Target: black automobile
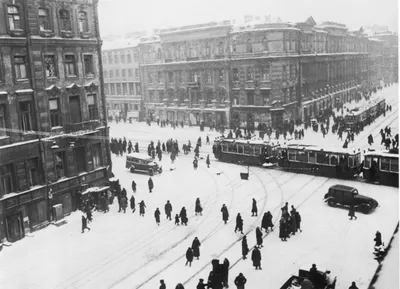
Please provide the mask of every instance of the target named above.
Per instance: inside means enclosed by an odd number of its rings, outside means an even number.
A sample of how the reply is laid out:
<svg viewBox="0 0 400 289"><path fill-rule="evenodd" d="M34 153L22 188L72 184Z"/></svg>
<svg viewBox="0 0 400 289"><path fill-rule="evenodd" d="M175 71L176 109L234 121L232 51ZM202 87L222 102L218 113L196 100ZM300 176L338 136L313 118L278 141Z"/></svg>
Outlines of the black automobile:
<svg viewBox="0 0 400 289"><path fill-rule="evenodd" d="M329 206L334 207L336 206L341 207L349 207L352 205L354 205L355 210L361 212L365 214L369 214L377 208L379 204L375 199L365 196L359 194L357 189L349 186L341 185L334 185L329 188L328 193L324 197L324 201L328 203Z"/></svg>

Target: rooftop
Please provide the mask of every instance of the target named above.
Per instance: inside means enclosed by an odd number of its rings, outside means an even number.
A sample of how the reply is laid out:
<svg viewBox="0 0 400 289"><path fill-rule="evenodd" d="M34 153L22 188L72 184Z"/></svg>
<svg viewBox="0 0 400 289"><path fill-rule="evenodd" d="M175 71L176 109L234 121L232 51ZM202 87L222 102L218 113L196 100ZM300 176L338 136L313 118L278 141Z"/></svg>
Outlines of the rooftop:
<svg viewBox="0 0 400 289"><path fill-rule="evenodd" d="M115 50L122 49L130 47L137 47L137 46L139 43L139 37L136 37L132 38L122 38L116 39L109 41L104 41L103 44L102 49L103 51L110 50Z"/></svg>

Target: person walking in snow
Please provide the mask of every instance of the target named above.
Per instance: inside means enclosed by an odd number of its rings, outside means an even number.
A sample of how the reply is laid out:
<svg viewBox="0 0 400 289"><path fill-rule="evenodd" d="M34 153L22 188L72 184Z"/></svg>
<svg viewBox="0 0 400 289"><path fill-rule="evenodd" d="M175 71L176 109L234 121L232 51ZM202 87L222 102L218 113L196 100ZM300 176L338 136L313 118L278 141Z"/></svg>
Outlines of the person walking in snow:
<svg viewBox="0 0 400 289"><path fill-rule="evenodd" d="M353 281L351 287L350 285L349 289L358 289L357 285L356 287L356 282Z"/></svg>
<svg viewBox="0 0 400 289"><path fill-rule="evenodd" d="M206 162L208 169L210 166L210 160L209 155L207 155Z"/></svg>
<svg viewBox="0 0 400 289"><path fill-rule="evenodd" d="M194 254L193 256L193 251L191 247L189 247L186 252L186 258L187 260L185 266L187 266L189 264L190 267L193 260Z"/></svg>
<svg viewBox="0 0 400 289"><path fill-rule="evenodd" d="M350 220L353 220L353 216L356 220L357 218L355 215L355 210L354 205L350 205L348 216L350 216Z"/></svg>
<svg viewBox="0 0 400 289"><path fill-rule="evenodd" d="M234 283L236 285L237 289L245 289L245 285L247 281L247 280L242 273L238 273L240 274L235 278Z"/></svg>
<svg viewBox="0 0 400 289"><path fill-rule="evenodd" d="M82 215L82 233L84 233L84 230L87 229L90 231L91 230L87 225L87 218L86 220L85 216Z"/></svg>
<svg viewBox="0 0 400 289"><path fill-rule="evenodd" d="M159 288L160 289L166 289L166 285L164 281L165 280L160 280L160 284L161 284Z"/></svg>
<svg viewBox="0 0 400 289"><path fill-rule="evenodd" d="M272 224L270 225L269 222L273 223L272 222L272 217L269 211L265 213L264 213L261 224L261 229L263 229L267 232L266 233L270 232L268 230L269 227L271 227L271 230L273 230L272 228ZM271 216L271 220L270 221L269 216Z"/></svg>
<svg viewBox="0 0 400 289"><path fill-rule="evenodd" d="M156 220L156 224L159 225L160 223L160 213L159 208L157 208L154 214L155 220Z"/></svg>
<svg viewBox="0 0 400 289"><path fill-rule="evenodd" d="M228 259L226 258L225 257L222 266L222 270L223 272L222 277L223 275L222 281L224 285L224 286L228 288L229 272L230 263Z"/></svg>
<svg viewBox="0 0 400 289"><path fill-rule="evenodd" d="M183 226L183 224L187 226L188 219L187 217L187 213L185 207L182 207L182 208L179 215L181 219L181 223Z"/></svg>
<svg viewBox="0 0 400 289"><path fill-rule="evenodd" d="M254 197L252 200L252 208L251 213L252 211L252 217L255 216L259 215L258 214L257 203Z"/></svg>
<svg viewBox="0 0 400 289"><path fill-rule="evenodd" d="M298 229L297 227L296 212L295 210L293 211L292 209L291 214L291 218L290 216L291 224L291 234L294 236Z"/></svg>
<svg viewBox="0 0 400 289"><path fill-rule="evenodd" d="M253 262L253 266L254 266L256 270L259 269L261 270L261 253L257 246L255 246L252 252L252 254L251 258Z"/></svg>
<svg viewBox="0 0 400 289"><path fill-rule="evenodd" d="M176 289L185 289L183 285L180 283L178 283L175 288Z"/></svg>
<svg viewBox="0 0 400 289"><path fill-rule="evenodd" d="M242 248L242 253L243 259L247 259L247 254L249 253L249 249L247 241L247 237L245 235L242 240L242 244L241 242Z"/></svg>
<svg viewBox="0 0 400 289"><path fill-rule="evenodd" d="M132 209L132 213L136 212L135 211L135 199L133 195L132 195L130 199L130 208Z"/></svg>
<svg viewBox="0 0 400 289"><path fill-rule="evenodd" d="M237 230L243 234L243 220L240 214L239 212L236 218L236 221L235 234Z"/></svg>
<svg viewBox="0 0 400 289"><path fill-rule="evenodd" d="M228 210L225 204L224 203L221 209L222 214L222 218L225 223L226 225L229 217L229 215Z"/></svg>
<svg viewBox="0 0 400 289"><path fill-rule="evenodd" d="M172 206L169 200L167 200L167 204L166 202L164 209L165 208L166 219L172 220L171 219Z"/></svg>
<svg viewBox="0 0 400 289"><path fill-rule="evenodd" d="M120 203L121 201L121 208L124 212L125 213L126 213L127 203L127 198L124 196L122 197Z"/></svg>
<svg viewBox="0 0 400 289"><path fill-rule="evenodd" d="M280 220L279 227L279 237L281 240L282 241L287 241L286 228L285 229L286 225L286 221L285 218L282 217Z"/></svg>
<svg viewBox="0 0 400 289"><path fill-rule="evenodd" d="M203 210L201 205L200 200L201 199L197 198L195 204L195 215L202 215L202 210Z"/></svg>
<svg viewBox="0 0 400 289"><path fill-rule="evenodd" d="M154 187L154 184L151 177L150 177L148 181L149 194L150 192L151 194Z"/></svg>
<svg viewBox="0 0 400 289"><path fill-rule="evenodd" d="M259 226L258 228L257 226L256 230L256 234L257 246L259 247L263 247L263 243L262 232Z"/></svg>
<svg viewBox="0 0 400 289"><path fill-rule="evenodd" d="M180 220L179 221L179 216L180 215L176 214L175 219L175 225L179 226Z"/></svg>
<svg viewBox="0 0 400 289"><path fill-rule="evenodd" d="M146 206L143 200L139 203L140 212L139 210L140 216L143 216L144 218L145 210Z"/></svg>
<svg viewBox="0 0 400 289"><path fill-rule="evenodd" d="M381 234L378 230L375 235L374 242L375 240L375 247L378 247L382 245L382 239Z"/></svg>
<svg viewBox="0 0 400 289"><path fill-rule="evenodd" d="M201 245L201 244L198 238L196 236L192 243L192 247L191 247L193 251L193 256L197 258L198 261L199 259L200 253L200 249L199 249Z"/></svg>
<svg viewBox="0 0 400 289"><path fill-rule="evenodd" d="M295 217L296 215L296 225L297 231L298 229L301 233L302 231L300 226L301 222L301 218L300 214L296 209Z"/></svg>
<svg viewBox="0 0 400 289"><path fill-rule="evenodd" d="M133 193L136 193L136 184L134 180L132 180L132 189Z"/></svg>
<svg viewBox="0 0 400 289"><path fill-rule="evenodd" d="M208 285L203 283L204 281L205 280L200 278L199 281L199 282L196 287L196 289L206 289Z"/></svg>
<svg viewBox="0 0 400 289"><path fill-rule="evenodd" d="M193 166L196 171L198 166L198 161L196 157L195 157L193 161Z"/></svg>

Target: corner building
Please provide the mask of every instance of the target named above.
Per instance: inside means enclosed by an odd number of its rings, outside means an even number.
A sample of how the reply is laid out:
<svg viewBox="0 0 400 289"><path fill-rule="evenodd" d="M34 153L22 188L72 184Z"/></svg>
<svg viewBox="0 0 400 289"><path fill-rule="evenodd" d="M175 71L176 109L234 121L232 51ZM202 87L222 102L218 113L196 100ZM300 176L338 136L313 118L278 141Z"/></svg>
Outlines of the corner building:
<svg viewBox="0 0 400 289"><path fill-rule="evenodd" d="M242 26L232 26L229 21L158 30L153 37L142 38L139 44L145 114L150 119L165 119L182 121L196 125L202 122L230 127L266 128L281 128L286 122L299 120L306 121L321 114L327 109L334 108L355 98L357 94L368 91L381 85L383 79L381 65L383 58L383 42L373 39L368 39L362 30L350 32L345 25L332 22L325 22L318 25L310 16L305 22L293 24L289 23L255 23Z"/></svg>
<svg viewBox="0 0 400 289"><path fill-rule="evenodd" d="M97 11L97 1L85 0L66 1L2 0L0 4L0 98L0 241L13 241L23 238L27 232L43 227L53 220L52 206L62 204L62 214L67 215L77 208L80 190L88 186L103 186L107 181L106 167L110 162L101 64L101 42L98 28Z"/></svg>

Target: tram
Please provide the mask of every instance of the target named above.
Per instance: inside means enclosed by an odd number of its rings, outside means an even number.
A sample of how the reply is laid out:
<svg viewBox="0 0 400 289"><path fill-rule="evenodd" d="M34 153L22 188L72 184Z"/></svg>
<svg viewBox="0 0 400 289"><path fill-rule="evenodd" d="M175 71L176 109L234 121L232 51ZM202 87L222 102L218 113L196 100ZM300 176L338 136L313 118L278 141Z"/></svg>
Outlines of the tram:
<svg viewBox="0 0 400 289"><path fill-rule="evenodd" d="M364 154L363 178L371 182L377 182L383 185L398 187L399 183L399 166L398 168L399 160L399 154L382 151L369 151Z"/></svg>
<svg viewBox="0 0 400 289"><path fill-rule="evenodd" d="M260 140L234 139L223 138L219 138L214 141L213 150L215 157L219 160L225 162L239 163L243 163L249 165L261 165L267 162L273 162L277 161L278 152L279 144L277 143Z"/></svg>
<svg viewBox="0 0 400 289"><path fill-rule="evenodd" d="M367 125L369 121L372 121L384 113L386 105L385 99L380 98L369 102L363 107L357 108L350 111L345 117L346 128L353 129L359 124Z"/></svg>
<svg viewBox="0 0 400 289"><path fill-rule="evenodd" d="M360 150L338 148L326 149L313 145L288 144L290 145L280 147L280 158L278 163L280 167L294 171L316 174L317 175L336 178L354 178L357 174L361 172L361 154Z"/></svg>

